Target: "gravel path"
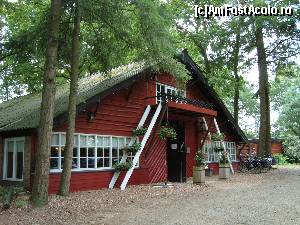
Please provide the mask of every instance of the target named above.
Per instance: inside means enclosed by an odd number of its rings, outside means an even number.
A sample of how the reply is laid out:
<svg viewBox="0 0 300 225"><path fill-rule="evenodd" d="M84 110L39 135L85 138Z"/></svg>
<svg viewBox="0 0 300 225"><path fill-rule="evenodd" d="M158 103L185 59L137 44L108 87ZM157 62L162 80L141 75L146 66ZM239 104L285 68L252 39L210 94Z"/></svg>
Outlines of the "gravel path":
<svg viewBox="0 0 300 225"><path fill-rule="evenodd" d="M250 224L269 225L283 224L300 225L300 166L290 168L280 168L267 173L259 174L238 174L225 181L218 180L216 176L208 179L207 184L203 186L194 185L190 183L180 184L174 184L174 188L157 188L149 185L130 187L123 192L119 190L104 190L76 193L66 198L51 196L49 205L41 209L33 209L29 206L18 209L11 209L0 213L0 224L97 224L116 225L137 224L141 225L156 224L169 224L175 225L186 224L190 225L194 224L235 225L241 224L246 225Z"/></svg>

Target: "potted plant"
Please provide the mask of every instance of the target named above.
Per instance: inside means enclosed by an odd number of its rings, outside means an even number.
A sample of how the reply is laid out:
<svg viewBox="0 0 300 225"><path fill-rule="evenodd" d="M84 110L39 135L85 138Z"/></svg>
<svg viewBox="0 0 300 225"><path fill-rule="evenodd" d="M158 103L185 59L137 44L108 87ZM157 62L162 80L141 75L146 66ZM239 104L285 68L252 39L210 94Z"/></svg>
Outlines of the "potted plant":
<svg viewBox="0 0 300 225"><path fill-rule="evenodd" d="M132 164L128 162L124 162L126 163L118 163L113 165L113 168L117 171L125 171L129 170L132 166Z"/></svg>
<svg viewBox="0 0 300 225"><path fill-rule="evenodd" d="M226 151L223 151L220 156L219 163L219 178L224 179L225 179L229 178L230 174L230 167L228 159L228 156Z"/></svg>
<svg viewBox="0 0 300 225"><path fill-rule="evenodd" d="M207 155L201 150L198 150L196 153L195 158L196 164L193 168L193 183L198 184L205 183L205 168Z"/></svg>
<svg viewBox="0 0 300 225"><path fill-rule="evenodd" d="M158 133L159 137L164 140L168 139L168 138L172 140L176 140L177 134L174 128L166 126L161 126Z"/></svg>
<svg viewBox="0 0 300 225"><path fill-rule="evenodd" d="M140 136L144 136L147 131L147 128L140 127L140 128L135 129L132 131L132 135L136 137Z"/></svg>

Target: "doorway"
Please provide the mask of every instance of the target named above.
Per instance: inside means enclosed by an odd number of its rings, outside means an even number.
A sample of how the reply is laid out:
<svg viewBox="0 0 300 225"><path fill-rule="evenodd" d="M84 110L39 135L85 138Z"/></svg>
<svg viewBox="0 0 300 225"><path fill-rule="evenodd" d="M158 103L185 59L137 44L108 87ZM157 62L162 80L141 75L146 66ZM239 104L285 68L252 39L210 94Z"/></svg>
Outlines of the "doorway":
<svg viewBox="0 0 300 225"><path fill-rule="evenodd" d="M185 131L185 127L183 122L179 121L170 121L169 123L171 127L173 127L176 131L177 135L177 139L175 140L168 140L167 145L167 155L168 175L168 181L175 182L186 182L186 158Z"/></svg>

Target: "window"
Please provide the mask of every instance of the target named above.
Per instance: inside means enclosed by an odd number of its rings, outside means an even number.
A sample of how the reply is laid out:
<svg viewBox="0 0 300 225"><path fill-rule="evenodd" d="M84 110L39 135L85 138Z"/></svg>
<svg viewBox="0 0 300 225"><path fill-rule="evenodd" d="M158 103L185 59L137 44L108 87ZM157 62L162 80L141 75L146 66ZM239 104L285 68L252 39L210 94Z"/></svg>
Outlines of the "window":
<svg viewBox="0 0 300 225"><path fill-rule="evenodd" d="M167 99L168 100L170 100L178 102L174 97L172 99L172 96L178 96L185 97L186 95L185 91L183 90L181 90L171 86L159 83L157 83L156 88L157 103L160 103L161 101L165 101L167 97ZM167 96L168 97L163 96L159 96L162 94L167 94Z"/></svg>
<svg viewBox="0 0 300 225"><path fill-rule="evenodd" d="M132 137L101 136L102 135L74 134L74 144L73 153L72 170L94 170L109 169L113 168L113 164L119 163L123 155L123 148L128 145ZM59 171L63 170L64 152L64 148L66 140L65 133L54 133L52 136L51 146L50 165L50 169L52 172ZM127 160L128 161L132 161L134 156L135 155L129 154Z"/></svg>
<svg viewBox="0 0 300 225"><path fill-rule="evenodd" d="M222 142L218 141L216 142L206 141L203 147L204 150L207 155L207 162L218 162L219 160L219 153L216 153L214 150L215 147L222 147ZM227 151L231 160L232 161L236 161L236 147L235 142L227 142L225 141L224 143Z"/></svg>
<svg viewBox="0 0 300 225"><path fill-rule="evenodd" d="M15 138L5 139L4 154L3 176L3 179L9 180L20 181L23 179L23 172L24 156L24 152L25 138L23 137L17 137L19 138Z"/></svg>

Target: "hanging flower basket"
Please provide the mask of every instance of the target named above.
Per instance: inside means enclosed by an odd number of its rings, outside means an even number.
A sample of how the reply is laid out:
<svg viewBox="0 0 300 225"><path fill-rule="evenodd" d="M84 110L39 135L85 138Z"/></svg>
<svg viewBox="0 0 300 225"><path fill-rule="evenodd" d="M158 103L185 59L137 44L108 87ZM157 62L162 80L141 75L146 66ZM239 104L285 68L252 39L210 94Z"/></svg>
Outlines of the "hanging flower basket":
<svg viewBox="0 0 300 225"><path fill-rule="evenodd" d="M132 135L136 137L140 136L144 136L147 131L147 128L145 128L142 127L140 128L135 129L132 131Z"/></svg>
<svg viewBox="0 0 300 225"><path fill-rule="evenodd" d="M223 141L224 139L224 134L223 133L217 134L219 133L213 133L211 136L211 140L214 141Z"/></svg>
<svg viewBox="0 0 300 225"><path fill-rule="evenodd" d="M169 139L174 140L176 140L177 136L177 134L174 128L165 126L161 126L158 132L159 137L163 140Z"/></svg>
<svg viewBox="0 0 300 225"><path fill-rule="evenodd" d="M125 171L129 170L132 166L132 164L128 162L124 163L122 163L114 164L113 167L116 171Z"/></svg>
<svg viewBox="0 0 300 225"><path fill-rule="evenodd" d="M134 156L136 153L137 152L141 149L141 143L138 143L136 140L133 145L132 143L132 145L127 147L126 151L129 153L132 153Z"/></svg>

